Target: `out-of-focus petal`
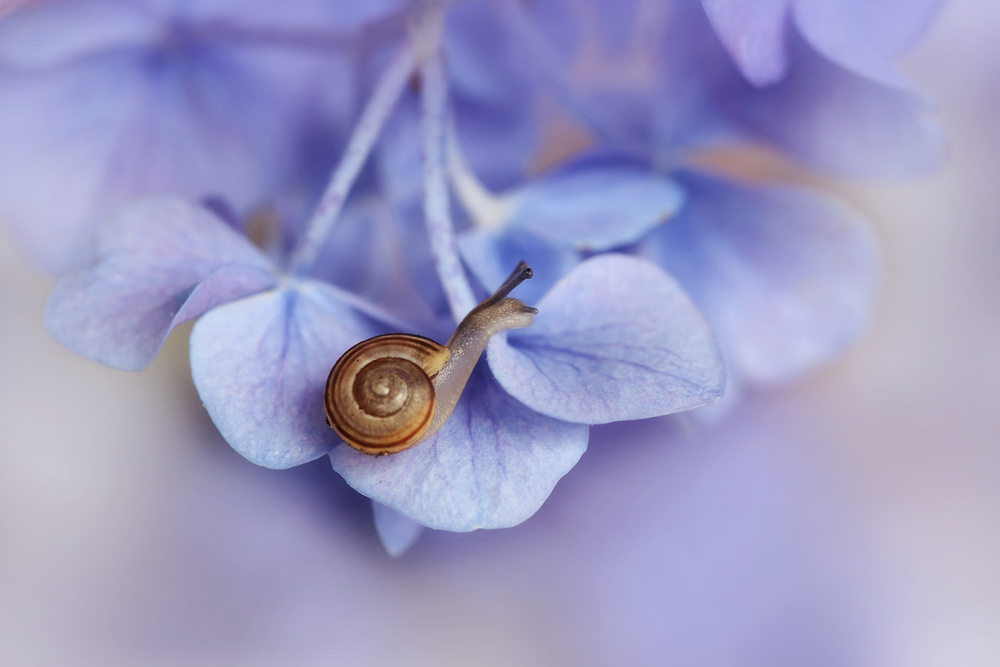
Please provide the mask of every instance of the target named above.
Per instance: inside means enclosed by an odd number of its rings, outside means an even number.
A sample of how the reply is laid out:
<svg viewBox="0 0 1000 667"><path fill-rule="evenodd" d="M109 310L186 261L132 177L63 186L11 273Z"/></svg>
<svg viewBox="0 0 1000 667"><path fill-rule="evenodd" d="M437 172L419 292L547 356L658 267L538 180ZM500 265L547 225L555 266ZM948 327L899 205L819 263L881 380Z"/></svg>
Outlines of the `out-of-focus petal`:
<svg viewBox="0 0 1000 667"><path fill-rule="evenodd" d="M797 37L793 35L793 57L790 71L784 81L764 89L732 87L719 102L728 109L735 124L752 139L761 140L810 165L854 177L909 177L925 173L939 165L943 156L943 135L940 127L930 116L930 107L926 100L910 92L885 86L854 74L828 61Z"/></svg>
<svg viewBox="0 0 1000 667"><path fill-rule="evenodd" d="M626 51L632 44L638 28L642 9L642 0L615 0L611 2L594 2L594 8L598 21L598 28L604 47L612 53L620 53Z"/></svg>
<svg viewBox="0 0 1000 667"><path fill-rule="evenodd" d="M334 284L351 292L374 301L382 296L391 277L396 259L395 251L393 222L388 218L388 211L377 202L369 200L344 209L309 272L309 277Z"/></svg>
<svg viewBox="0 0 1000 667"><path fill-rule="evenodd" d="M47 331L67 348L100 363L127 370L141 370L152 361L172 328L222 303L267 289L277 282L269 263L248 240L206 209L176 199L157 199L135 202L123 208L103 226L99 243L99 263L92 269L68 276L59 282L48 300L45 316Z"/></svg>
<svg viewBox="0 0 1000 667"><path fill-rule="evenodd" d="M409 0L365 0L361 2L348 2L325 0L286 0L279 3L268 0L200 0L186 4L184 11L190 19L210 23L214 21L224 26L255 27L266 29L292 29L305 30L321 28L327 30L353 31L372 21L378 20L406 7Z"/></svg>
<svg viewBox="0 0 1000 667"><path fill-rule="evenodd" d="M572 245L584 251L603 251L635 242L657 225L665 221L683 204L683 192L674 182L650 169L648 163L624 155L596 154L578 159L535 180L511 193L512 210L506 225L529 229L541 236Z"/></svg>
<svg viewBox="0 0 1000 667"><path fill-rule="evenodd" d="M446 39L453 115L459 143L472 169L485 184L496 190L505 189L520 181L535 155L539 137L537 110L533 103L536 92L532 85L530 70L523 67L516 44L498 26L499 19L490 3L459 3L449 12Z"/></svg>
<svg viewBox="0 0 1000 667"><path fill-rule="evenodd" d="M732 373L755 382L786 381L835 356L853 343L868 324L880 282L879 257L874 238L865 220L841 203L805 189L782 187L751 187L688 172L678 176L689 194L688 204L669 225L655 231L640 248L676 276L712 325Z"/></svg>
<svg viewBox="0 0 1000 667"><path fill-rule="evenodd" d="M916 40L926 29L942 4L942 0L796 0L794 11L795 22L805 38L815 49L836 63L858 74L887 85L905 88L910 85L894 63Z"/></svg>
<svg viewBox="0 0 1000 667"><path fill-rule="evenodd" d="M724 393L725 374L718 348L705 320L675 280L647 260L619 255L604 255L587 260L557 284L538 305L539 312L532 327L509 332L506 341L499 335L487 346L490 367L500 383L513 396L535 410L562 420L592 424L665 415L712 403Z"/></svg>
<svg viewBox="0 0 1000 667"><path fill-rule="evenodd" d="M861 76L891 87L906 88L910 85L894 62L924 31L941 5L941 0L702 0L705 10L724 45L746 78L757 86L766 86L780 81L789 71L788 36L794 26L813 47L831 61Z"/></svg>
<svg viewBox="0 0 1000 667"><path fill-rule="evenodd" d="M125 44L113 35L52 67L30 71L9 67L0 72L0 200L0 216L32 258L48 272L58 275L85 266L91 261L92 237L98 221L126 199L157 194L175 194L197 199L220 194L242 212L272 194L288 177L307 104L316 96L317 78L324 60L314 53L259 47L220 37L204 26L184 21L184 16L166 12L175 22L149 12L139 12L156 29L142 41ZM60 14L38 31L36 41L80 52L72 26L60 31L60 22L73 22ZM98 6L130 17L139 9L126 3L105 4L86 2L78 10ZM47 3L24 13L51 11Z"/></svg>
<svg viewBox="0 0 1000 667"><path fill-rule="evenodd" d="M325 381L334 363L348 347L379 332L371 321L346 304L337 292L325 284L313 281L301 281L211 310L196 323L191 336L190 354L193 380L206 409L223 436L236 451L254 463L273 468L288 468L320 457L340 440L326 423L324 405Z"/></svg>
<svg viewBox="0 0 1000 667"><path fill-rule="evenodd" d="M589 428L585 425L563 422L538 414L511 397L481 367L473 375L453 414L437 434L411 448L395 454L378 457L363 454L343 444L330 452L333 467L359 492L428 527L454 531L509 527L523 522L539 508L560 478L572 468L586 449Z"/></svg>
<svg viewBox="0 0 1000 667"><path fill-rule="evenodd" d="M734 61L749 81L758 86L763 86L774 83L784 77L788 68L788 57L785 45L785 37L789 11L793 0L701 0L712 24Z"/></svg>
<svg viewBox="0 0 1000 667"><path fill-rule="evenodd" d="M781 52L787 51L787 67L781 79L761 89L744 77L715 33L699 0L677 0L647 25L644 32L655 36L654 49L643 53L643 67L629 67L630 61L606 63L595 74L576 81L591 118L600 117L601 123L591 123L596 133L632 151L651 156L656 164L674 164L692 149L739 143L758 143L770 146L800 162L851 177L905 177L923 173L939 164L942 156L942 132L931 118L928 102L910 91L884 85L844 68L816 51L796 29L785 30ZM748 11L763 12L756 4L738 3ZM737 0L726 0L725 7Z"/></svg>
<svg viewBox="0 0 1000 667"><path fill-rule="evenodd" d="M372 501L375 528L381 542L388 553L394 557L402 555L414 544L423 532L425 527L377 501Z"/></svg>
<svg viewBox="0 0 1000 667"><path fill-rule="evenodd" d="M151 42L162 29L152 5L157 4L146 0L109 0L95 2L91 0L46 0L32 3L0 24L0 62L8 66L31 69L57 66L72 59L114 49L134 48Z"/></svg>

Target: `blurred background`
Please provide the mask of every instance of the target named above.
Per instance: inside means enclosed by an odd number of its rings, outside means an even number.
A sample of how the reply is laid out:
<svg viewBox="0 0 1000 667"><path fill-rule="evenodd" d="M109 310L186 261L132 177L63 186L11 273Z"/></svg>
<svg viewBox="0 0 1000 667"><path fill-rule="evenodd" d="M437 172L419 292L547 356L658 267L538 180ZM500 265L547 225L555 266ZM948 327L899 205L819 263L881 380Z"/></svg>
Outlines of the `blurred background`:
<svg viewBox="0 0 1000 667"><path fill-rule="evenodd" d="M425 533L413 549L397 560L386 555L375 535L368 506L322 461L282 473L256 468L227 448L200 407L186 364L186 330L176 333L150 370L136 375L106 369L63 350L42 329L42 309L51 283L33 271L3 237L0 244L0 663L7 665L601 665L994 666L1000 664L1000 162L1000 5L983 0L952 0L929 35L905 61L905 70L936 103L951 144L949 161L937 174L916 182L835 187L874 221L884 248L888 277L879 316L863 342L836 365L797 385L750 395L726 421L710 430L676 418L595 428L589 451L533 519L514 529L468 534Z"/></svg>

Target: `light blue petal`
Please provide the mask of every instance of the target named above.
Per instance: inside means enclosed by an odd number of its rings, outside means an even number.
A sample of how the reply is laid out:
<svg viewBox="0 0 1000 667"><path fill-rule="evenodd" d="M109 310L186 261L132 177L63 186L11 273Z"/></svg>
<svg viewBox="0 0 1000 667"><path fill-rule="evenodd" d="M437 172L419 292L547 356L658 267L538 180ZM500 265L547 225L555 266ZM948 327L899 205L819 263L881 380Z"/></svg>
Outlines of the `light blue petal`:
<svg viewBox="0 0 1000 667"><path fill-rule="evenodd" d="M587 260L557 284L537 306L539 311L532 326L495 337L488 346L488 362L499 383L513 396L535 410L562 420L591 424L651 417L692 409L715 401L724 393L725 373L716 343L703 317L675 280L647 260L619 255L604 255Z"/></svg>
<svg viewBox="0 0 1000 667"><path fill-rule="evenodd" d="M597 154L575 161L551 172L512 193L513 210L507 224L511 227L523 227L541 236L572 245L582 250L602 251L632 243L672 216L683 204L683 192L675 183L650 169L648 163L621 155Z"/></svg>
<svg viewBox="0 0 1000 667"><path fill-rule="evenodd" d="M99 263L92 269L68 276L56 285L46 305L45 321L48 332L67 348L100 363L126 370L141 370L152 361L172 328L222 303L267 289L276 283L270 264L247 239L206 209L177 199L153 199L130 203L112 216L102 228L99 243Z"/></svg>
<svg viewBox="0 0 1000 667"><path fill-rule="evenodd" d="M674 221L651 235L640 249L676 276L713 326L732 372L757 383L788 380L833 357L855 341L869 323L881 278L879 251L866 220L842 203L803 188L752 187L689 172L677 176L688 192L690 202Z"/></svg>
<svg viewBox="0 0 1000 667"><path fill-rule="evenodd" d="M455 411L438 434L411 448L395 454L378 457L363 454L344 444L332 450L330 456L334 468L359 492L428 527L453 531L509 527L525 521L540 507L560 478L572 468L586 449L588 429L585 425L567 423L537 414L509 396L480 367L473 375Z"/></svg>
<svg viewBox="0 0 1000 667"><path fill-rule="evenodd" d="M190 349L192 377L206 409L226 441L239 453L256 464L272 468L288 468L320 457L339 441L325 420L324 400L325 382L332 366L348 347L379 332L371 321L343 302L337 291L319 282L301 281L217 308L203 316L193 328Z"/></svg>
<svg viewBox="0 0 1000 667"><path fill-rule="evenodd" d="M525 261L533 269L534 277L518 286L514 295L529 305L534 305L548 292L555 283L581 262L581 254L570 246L539 237L526 230L518 229L495 232L477 230L468 232L459 237L458 246L465 264L479 281L484 290L488 293L504 282L513 268L521 261Z"/></svg>
<svg viewBox="0 0 1000 667"><path fill-rule="evenodd" d="M378 502L372 501L375 527L380 540L390 556L397 557L401 555L414 545L424 530L424 526Z"/></svg>

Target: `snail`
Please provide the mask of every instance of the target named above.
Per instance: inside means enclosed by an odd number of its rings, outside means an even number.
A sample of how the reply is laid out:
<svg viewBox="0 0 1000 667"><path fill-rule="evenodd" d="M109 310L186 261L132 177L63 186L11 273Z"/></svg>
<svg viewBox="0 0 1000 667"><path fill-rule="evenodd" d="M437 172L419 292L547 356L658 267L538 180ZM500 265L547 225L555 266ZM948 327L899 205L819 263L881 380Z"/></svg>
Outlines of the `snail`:
<svg viewBox="0 0 1000 667"><path fill-rule="evenodd" d="M503 330L526 327L532 323L538 310L507 294L534 274L525 262L520 262L513 272L494 294L472 309L460 323L445 346L419 335L394 333L374 337L358 343L343 354L330 371L326 385L325 404L328 423L348 445L366 454L379 455L396 453L425 440L441 428L453 411L470 376L490 337Z"/></svg>

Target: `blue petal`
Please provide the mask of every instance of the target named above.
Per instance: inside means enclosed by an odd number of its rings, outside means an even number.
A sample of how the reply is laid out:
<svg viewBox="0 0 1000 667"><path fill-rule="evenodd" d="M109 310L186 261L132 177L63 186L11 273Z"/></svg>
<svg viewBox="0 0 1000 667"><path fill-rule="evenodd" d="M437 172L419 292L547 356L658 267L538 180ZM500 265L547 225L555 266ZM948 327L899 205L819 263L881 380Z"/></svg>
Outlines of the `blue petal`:
<svg viewBox="0 0 1000 667"><path fill-rule="evenodd" d="M206 209L175 199L151 199L126 205L103 226L99 243L99 263L92 269L68 276L57 284L46 305L45 321L48 332L67 348L100 363L127 370L141 370L152 361L172 328L222 303L267 289L276 283L269 263L248 240Z"/></svg>
<svg viewBox="0 0 1000 667"><path fill-rule="evenodd" d="M191 335L190 352L193 380L206 409L224 438L236 451L254 463L271 468L288 468L320 457L339 441L325 421L324 399L325 383L330 369L345 350L357 342L380 332L372 322L346 303L336 290L318 281L301 281L214 309L198 320Z"/></svg>
<svg viewBox="0 0 1000 667"><path fill-rule="evenodd" d="M488 362L498 381L513 396L535 410L562 420L591 424L651 417L692 409L715 401L724 393L725 373L715 341L704 319L677 283L649 261L620 255L604 255L585 261L555 286L538 305L539 314L531 327L510 332L506 342L501 334L488 344Z"/></svg>
<svg viewBox="0 0 1000 667"><path fill-rule="evenodd" d="M380 540L388 553L394 557L400 556L413 546L424 530L424 526L402 515L379 502L372 501L375 527Z"/></svg>
<svg viewBox="0 0 1000 667"><path fill-rule="evenodd" d="M530 229L536 234L572 245L582 250L602 251L632 243L674 214L683 203L683 192L673 182L650 169L647 163L624 155L596 154L575 160L511 193L512 212L508 220L508 226Z"/></svg>
<svg viewBox="0 0 1000 667"><path fill-rule="evenodd" d="M586 449L589 427L563 422L537 414L509 396L479 367L473 375L455 411L438 434L411 448L392 455L377 457L362 454L344 444L330 451L333 467L359 492L428 527L454 531L468 531L480 528L502 528L519 524L531 516L546 499L559 479L572 468Z"/></svg>
<svg viewBox="0 0 1000 667"><path fill-rule="evenodd" d="M503 282L518 263L524 261L533 268L534 277L518 286L514 296L531 305L539 302L555 283L581 262L581 254L572 247L536 236L529 231L521 229L510 229L499 232L477 230L468 232L459 237L458 245L465 264L478 280L485 292L489 293Z"/></svg>
<svg viewBox="0 0 1000 667"><path fill-rule="evenodd" d="M805 189L746 186L688 172L677 176L688 192L688 206L668 225L655 231L642 245L642 251L675 275L711 322L732 372L758 383L788 380L837 355L860 335L869 321L880 281L880 262L874 238L865 220L841 203Z"/></svg>

